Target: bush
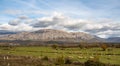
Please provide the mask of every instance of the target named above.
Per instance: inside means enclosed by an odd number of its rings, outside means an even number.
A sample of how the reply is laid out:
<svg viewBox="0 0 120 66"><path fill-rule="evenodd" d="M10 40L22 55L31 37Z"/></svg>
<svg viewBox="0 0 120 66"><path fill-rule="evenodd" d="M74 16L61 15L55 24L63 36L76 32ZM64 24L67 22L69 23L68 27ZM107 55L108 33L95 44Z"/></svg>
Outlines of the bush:
<svg viewBox="0 0 120 66"><path fill-rule="evenodd" d="M48 56L45 56L41 59L44 60L48 61L49 60Z"/></svg>
<svg viewBox="0 0 120 66"><path fill-rule="evenodd" d="M80 44L77 46L81 49L85 48L84 47L84 46Z"/></svg>
<svg viewBox="0 0 120 66"><path fill-rule="evenodd" d="M101 63L99 60L99 56L94 56L94 58L93 59L89 59L89 60L85 62L85 66L105 66L105 64Z"/></svg>
<svg viewBox="0 0 120 66"><path fill-rule="evenodd" d="M55 63L56 65L60 65L65 64L65 60L63 56L56 58Z"/></svg>
<svg viewBox="0 0 120 66"><path fill-rule="evenodd" d="M55 44L51 46L53 49L57 49L58 45L56 44Z"/></svg>
<svg viewBox="0 0 120 66"><path fill-rule="evenodd" d="M106 44L102 44L101 47L103 50L104 52L107 48L107 45Z"/></svg>
<svg viewBox="0 0 120 66"><path fill-rule="evenodd" d="M66 46L65 45L61 45L60 48L60 50L65 50Z"/></svg>
<svg viewBox="0 0 120 66"><path fill-rule="evenodd" d="M89 60L85 62L85 66L104 66L106 65L98 61Z"/></svg>
<svg viewBox="0 0 120 66"><path fill-rule="evenodd" d="M73 64L79 66L77 65L81 66L85 66L83 65L85 64L78 61L74 61Z"/></svg>
<svg viewBox="0 0 120 66"><path fill-rule="evenodd" d="M65 64L71 64L72 63L72 59L68 57L66 58L65 59Z"/></svg>

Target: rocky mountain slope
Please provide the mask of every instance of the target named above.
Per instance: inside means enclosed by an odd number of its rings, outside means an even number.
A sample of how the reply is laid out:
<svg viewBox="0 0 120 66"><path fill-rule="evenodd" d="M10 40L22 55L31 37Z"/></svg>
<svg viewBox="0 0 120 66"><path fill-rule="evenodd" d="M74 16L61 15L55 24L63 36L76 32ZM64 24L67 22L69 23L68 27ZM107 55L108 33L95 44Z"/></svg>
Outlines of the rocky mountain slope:
<svg viewBox="0 0 120 66"><path fill-rule="evenodd" d="M107 42L111 42L120 43L120 37L111 37L106 39Z"/></svg>
<svg viewBox="0 0 120 66"><path fill-rule="evenodd" d="M82 41L80 42L84 41L93 42L99 41L102 41L101 38L85 33L81 32L68 32L60 30L48 29L42 29L37 31L31 32L23 32L15 34L10 35L6 35L6 36L0 38L0 40L25 40L40 41L67 41L78 42Z"/></svg>

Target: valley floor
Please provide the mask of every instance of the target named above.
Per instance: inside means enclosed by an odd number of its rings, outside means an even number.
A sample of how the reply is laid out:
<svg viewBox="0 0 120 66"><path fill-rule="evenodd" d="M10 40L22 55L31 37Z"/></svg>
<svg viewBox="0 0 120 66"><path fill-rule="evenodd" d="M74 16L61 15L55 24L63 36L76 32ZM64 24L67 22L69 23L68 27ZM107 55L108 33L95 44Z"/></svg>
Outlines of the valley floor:
<svg viewBox="0 0 120 66"><path fill-rule="evenodd" d="M61 56L65 57L69 57L73 60L71 61L78 61L82 63L86 62L88 60L93 58L97 56L98 59L99 57L100 62L107 64L120 65L120 48L106 48L109 49L105 51L101 51L101 48L86 48L88 49L84 48L83 49L77 48L58 48L54 49L51 47L35 47L31 46L33 47L11 47L13 48L0 47L0 56L1 54L0 59L4 59L6 58L6 57L4 58L4 55L9 55L14 56L24 56L29 57L33 58L31 57L37 58L41 58L47 56L45 57L52 58L56 58ZM9 56L8 57L7 59L9 59L8 60L12 58L9 58ZM11 59L16 59L17 58L13 58Z"/></svg>

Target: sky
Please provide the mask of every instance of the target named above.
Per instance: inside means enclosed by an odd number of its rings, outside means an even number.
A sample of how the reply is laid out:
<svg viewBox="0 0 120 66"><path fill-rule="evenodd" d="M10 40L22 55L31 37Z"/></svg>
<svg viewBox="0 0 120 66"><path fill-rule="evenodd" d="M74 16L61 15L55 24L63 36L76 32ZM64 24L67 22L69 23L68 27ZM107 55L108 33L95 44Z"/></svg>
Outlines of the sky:
<svg viewBox="0 0 120 66"><path fill-rule="evenodd" d="M83 32L90 33L90 34L98 36L102 38L113 37L120 37L120 0L0 0L0 30L5 30L18 32L19 31L33 31L41 29L57 29L75 32Z"/></svg>

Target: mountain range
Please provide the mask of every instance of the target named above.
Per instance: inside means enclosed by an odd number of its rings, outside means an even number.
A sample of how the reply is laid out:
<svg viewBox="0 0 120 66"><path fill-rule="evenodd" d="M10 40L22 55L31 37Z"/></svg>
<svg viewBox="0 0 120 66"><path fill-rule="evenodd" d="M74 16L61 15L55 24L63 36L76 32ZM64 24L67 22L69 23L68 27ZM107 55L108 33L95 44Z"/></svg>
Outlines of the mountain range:
<svg viewBox="0 0 120 66"><path fill-rule="evenodd" d="M17 32L10 31L4 30L0 30L0 35L11 34L16 34Z"/></svg>
<svg viewBox="0 0 120 66"><path fill-rule="evenodd" d="M12 34L14 33L6 35L5 36L0 38L0 40L26 40L41 41L66 41L79 42L82 41L80 42L84 41L87 41L91 42L96 41L100 41L100 38L93 35L87 34L88 33L78 32L68 32L60 30L50 29L41 29L41 30L30 32L23 32Z"/></svg>
<svg viewBox="0 0 120 66"><path fill-rule="evenodd" d="M110 37L105 40L108 42L119 43L120 43L120 37Z"/></svg>
<svg viewBox="0 0 120 66"><path fill-rule="evenodd" d="M110 42L118 42L120 39L120 37L114 38L110 38L106 39L98 37L97 36L82 32L69 32L61 30L49 29L41 29L41 30L30 32L16 32L4 31L0 31L1 36L0 39L1 40L25 40L40 41L61 41L66 42L64 41L71 42L107 42L105 41Z"/></svg>

